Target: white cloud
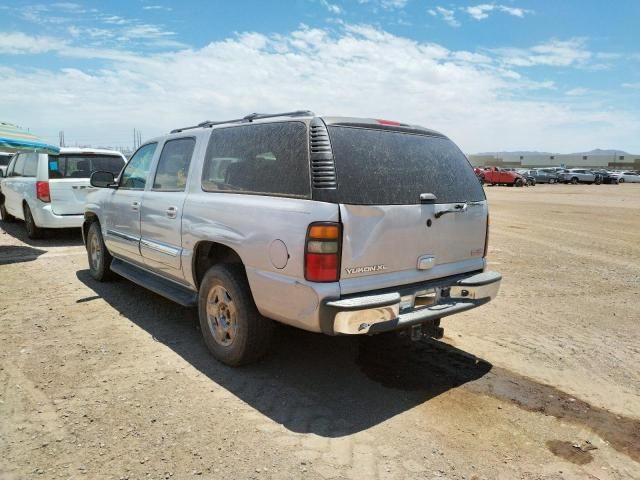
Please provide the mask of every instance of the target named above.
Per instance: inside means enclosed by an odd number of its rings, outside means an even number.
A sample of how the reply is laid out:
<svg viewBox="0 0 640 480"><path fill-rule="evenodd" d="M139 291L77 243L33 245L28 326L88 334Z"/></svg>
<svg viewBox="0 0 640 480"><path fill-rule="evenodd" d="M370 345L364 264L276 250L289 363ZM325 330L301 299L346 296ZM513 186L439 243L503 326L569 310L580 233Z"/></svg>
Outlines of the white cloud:
<svg viewBox="0 0 640 480"><path fill-rule="evenodd" d="M539 65L567 67L574 66L587 66L589 61L594 57L593 53L587 49L587 43L585 38L574 38L567 40L554 40L536 45L527 49L511 48L495 49L494 52L500 55L502 62L508 65L520 67L527 67Z"/></svg>
<svg viewBox="0 0 640 480"><path fill-rule="evenodd" d="M408 0L381 0L381 6L386 9L401 9L405 8L408 2Z"/></svg>
<svg viewBox="0 0 640 480"><path fill-rule="evenodd" d="M622 87L626 88L635 89L640 89L640 82L637 82L633 83L624 83L623 82Z"/></svg>
<svg viewBox="0 0 640 480"><path fill-rule="evenodd" d="M539 149L555 151L579 151L592 147L583 142L614 145L629 150L640 150L636 133L640 128L640 118L631 111L607 109L580 97L580 103L561 94L547 101L529 99L537 90L554 91L552 81L534 82L500 62L496 55L450 50L439 44L420 42L365 25L347 25L339 30L302 27L288 34L272 35L248 32L200 47L153 54L75 46L48 38L56 54L68 58L100 59L101 67L53 70L0 66L0 83L3 87L0 109L4 116L56 140L58 131L64 129L68 141L101 145L128 145L133 126L152 136L209 118L234 118L255 111L285 111L308 108L320 113L395 119L434 128L448 134L467 151L514 149ZM23 40L22 52L30 52L41 40Z"/></svg>
<svg viewBox="0 0 640 480"><path fill-rule="evenodd" d="M46 36L33 36L27 35L21 32L3 32L0 36L0 53L9 54L35 54L44 53L65 48L68 43L63 40Z"/></svg>
<svg viewBox="0 0 640 480"><path fill-rule="evenodd" d="M330 3L329 1L325 0L321 0L322 5L331 13L336 14L341 14L342 12L342 8L336 4Z"/></svg>
<svg viewBox="0 0 640 480"><path fill-rule="evenodd" d="M505 13L512 16L522 18L526 15L534 12L528 9L513 7L492 3L490 4L480 4L463 8L470 16L476 20L483 20L489 17L490 12L497 11Z"/></svg>
<svg viewBox="0 0 640 480"><path fill-rule="evenodd" d="M160 5L149 5L142 8L145 10L156 10L171 11L174 10L170 7L168 7Z"/></svg>
<svg viewBox="0 0 640 480"><path fill-rule="evenodd" d="M428 13L433 16L438 16L442 18L446 23L453 27L459 27L460 24L455 17L455 11L450 9L445 8L440 6L436 6L435 9L429 9Z"/></svg>

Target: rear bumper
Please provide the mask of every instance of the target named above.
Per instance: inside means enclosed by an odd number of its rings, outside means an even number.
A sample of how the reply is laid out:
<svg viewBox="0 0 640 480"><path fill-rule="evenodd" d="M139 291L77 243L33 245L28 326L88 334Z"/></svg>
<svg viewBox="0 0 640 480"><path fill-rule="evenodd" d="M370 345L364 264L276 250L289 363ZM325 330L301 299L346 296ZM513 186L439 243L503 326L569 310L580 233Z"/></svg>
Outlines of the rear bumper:
<svg viewBox="0 0 640 480"><path fill-rule="evenodd" d="M77 228L81 227L84 220L84 214L76 215L56 215L52 210L51 204L44 204L40 203L36 208L31 208L33 217L37 226L43 228Z"/></svg>
<svg viewBox="0 0 640 480"><path fill-rule="evenodd" d="M333 322L333 334L372 334L400 329L465 311L487 303L497 296L502 278L498 272L485 272L468 275L460 275L439 281L415 285L395 291L387 291L380 293L354 295L335 300L325 300L321 307L321 315L327 323Z"/></svg>

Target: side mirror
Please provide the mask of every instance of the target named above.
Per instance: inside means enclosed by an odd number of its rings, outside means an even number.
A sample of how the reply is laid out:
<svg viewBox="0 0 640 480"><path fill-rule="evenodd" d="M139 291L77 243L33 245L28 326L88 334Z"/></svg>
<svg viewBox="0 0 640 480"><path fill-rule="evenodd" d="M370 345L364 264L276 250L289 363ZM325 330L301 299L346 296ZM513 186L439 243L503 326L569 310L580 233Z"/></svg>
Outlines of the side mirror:
<svg viewBox="0 0 640 480"><path fill-rule="evenodd" d="M103 188L114 188L117 186L115 182L115 178L113 173L104 171L96 171L91 174L90 179L90 185L94 187Z"/></svg>

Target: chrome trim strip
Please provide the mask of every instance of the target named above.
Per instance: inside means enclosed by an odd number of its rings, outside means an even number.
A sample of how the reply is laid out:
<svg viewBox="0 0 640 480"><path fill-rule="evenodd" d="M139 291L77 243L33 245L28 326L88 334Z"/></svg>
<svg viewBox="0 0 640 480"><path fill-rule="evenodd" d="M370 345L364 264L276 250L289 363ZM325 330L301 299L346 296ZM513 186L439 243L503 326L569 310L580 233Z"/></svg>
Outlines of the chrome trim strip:
<svg viewBox="0 0 640 480"><path fill-rule="evenodd" d="M170 256L175 257L179 256L181 249L179 248L173 247L157 242L145 239L140 239L141 246L149 248L156 251Z"/></svg>
<svg viewBox="0 0 640 480"><path fill-rule="evenodd" d="M137 243L140 239L139 237L134 236L120 232L113 230L108 230L107 229L106 234L110 236Z"/></svg>

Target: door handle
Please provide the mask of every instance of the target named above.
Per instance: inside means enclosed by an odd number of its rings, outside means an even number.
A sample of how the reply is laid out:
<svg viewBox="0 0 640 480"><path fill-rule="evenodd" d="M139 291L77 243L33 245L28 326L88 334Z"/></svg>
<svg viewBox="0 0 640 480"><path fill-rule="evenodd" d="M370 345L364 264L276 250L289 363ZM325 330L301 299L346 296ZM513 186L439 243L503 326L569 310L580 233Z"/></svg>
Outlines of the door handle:
<svg viewBox="0 0 640 480"><path fill-rule="evenodd" d="M140 203L136 201L134 201L133 203L132 201L131 207L133 211L138 211L140 206Z"/></svg>
<svg viewBox="0 0 640 480"><path fill-rule="evenodd" d="M166 213L169 218L176 218L178 210L177 207L173 206L167 208Z"/></svg>

